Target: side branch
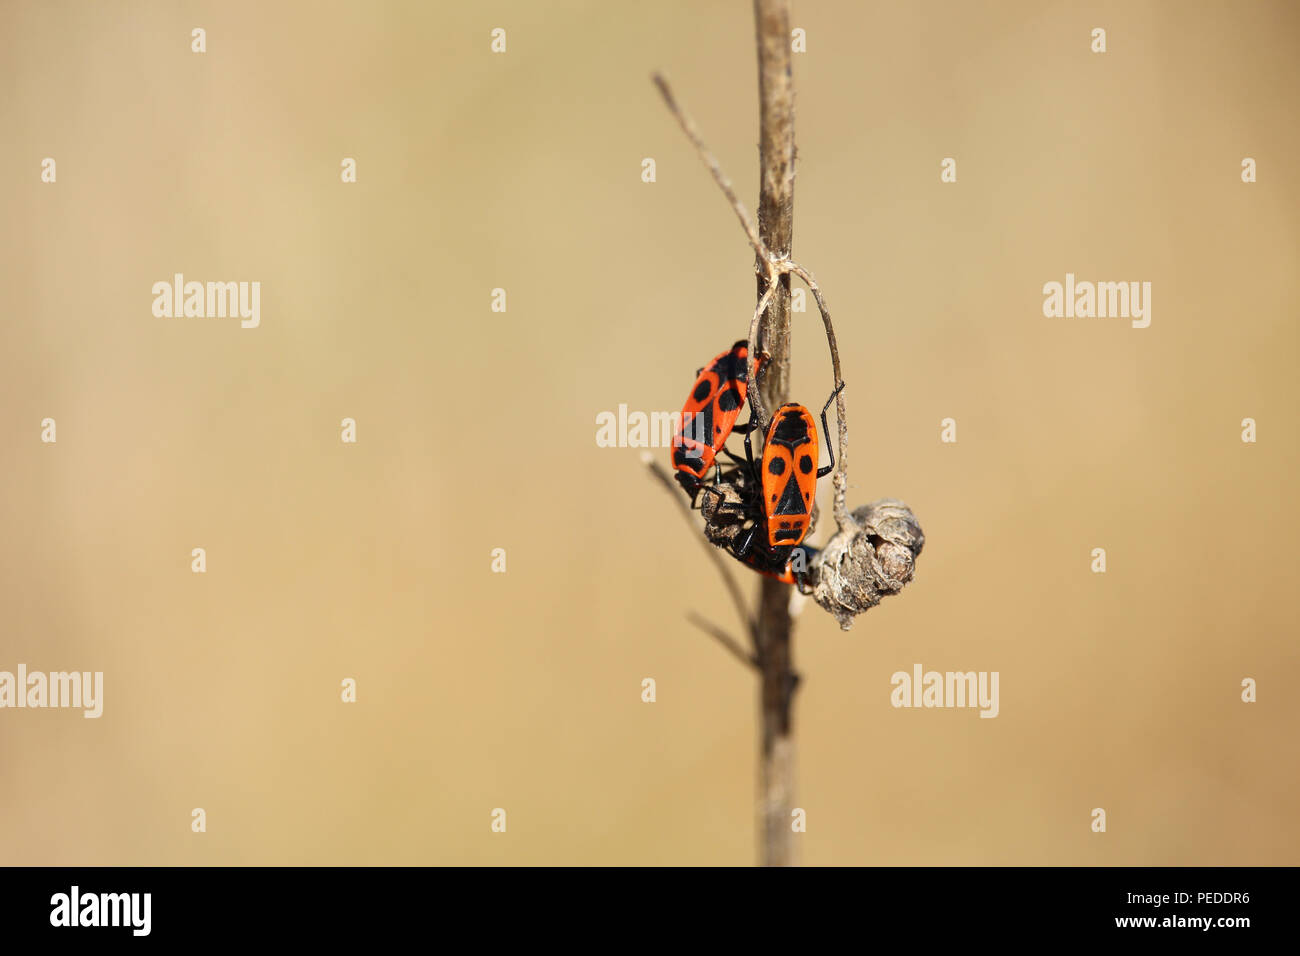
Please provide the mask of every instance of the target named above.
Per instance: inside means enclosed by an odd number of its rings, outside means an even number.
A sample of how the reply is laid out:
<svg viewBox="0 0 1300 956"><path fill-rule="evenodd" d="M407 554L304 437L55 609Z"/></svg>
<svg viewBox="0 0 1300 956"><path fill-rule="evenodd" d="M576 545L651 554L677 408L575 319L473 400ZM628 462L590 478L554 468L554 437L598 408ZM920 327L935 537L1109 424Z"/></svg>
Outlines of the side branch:
<svg viewBox="0 0 1300 956"><path fill-rule="evenodd" d="M709 542L696 526L689 509L678 496L678 491L668 473L646 452L642 457L651 475L664 486L705 548L721 577L754 649L754 655L757 656L759 647L757 627L746 606L745 600L736 581L723 557L723 553Z"/></svg>
<svg viewBox="0 0 1300 956"><path fill-rule="evenodd" d="M734 210L758 258L765 261L769 258L748 211L735 192L733 184L714 155L704 142L690 116L681 108L662 74L654 72L652 79L685 134L693 145Z"/></svg>
<svg viewBox="0 0 1300 956"><path fill-rule="evenodd" d="M687 618L690 622L707 634L713 637L730 653L747 666L758 669L758 661L754 654L745 652L739 643L727 633L706 619L694 612L689 612Z"/></svg>

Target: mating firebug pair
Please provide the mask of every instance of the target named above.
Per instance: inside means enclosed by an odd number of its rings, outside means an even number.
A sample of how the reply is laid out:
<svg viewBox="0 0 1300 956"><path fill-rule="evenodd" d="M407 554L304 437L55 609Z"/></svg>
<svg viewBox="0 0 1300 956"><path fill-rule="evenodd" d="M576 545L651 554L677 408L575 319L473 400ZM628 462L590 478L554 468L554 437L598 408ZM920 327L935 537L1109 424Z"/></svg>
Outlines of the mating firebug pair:
<svg viewBox="0 0 1300 956"><path fill-rule="evenodd" d="M739 560L763 574L803 587L807 565L815 551L801 544L811 527L816 481L834 469L834 459L826 422L826 411L843 384L832 393L821 413L831 463L822 469L817 466L819 450L815 419L806 407L793 402L781 406L772 417L766 433L761 463L754 462L751 443L753 417L737 430L736 421L748 394L748 343L742 339L702 369L682 411L682 426L674 440L673 464L677 479L695 503L702 492L705 496L706 535ZM724 447L733 429L745 434L745 461ZM724 472L715 459L723 453L735 464ZM704 481L710 467L717 471L713 482Z"/></svg>

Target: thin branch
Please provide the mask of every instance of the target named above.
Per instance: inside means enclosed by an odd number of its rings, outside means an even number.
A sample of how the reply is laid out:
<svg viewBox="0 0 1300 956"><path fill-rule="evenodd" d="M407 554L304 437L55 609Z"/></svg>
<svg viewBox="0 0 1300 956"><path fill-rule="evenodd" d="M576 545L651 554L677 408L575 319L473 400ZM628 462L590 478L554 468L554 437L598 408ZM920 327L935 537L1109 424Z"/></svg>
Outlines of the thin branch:
<svg viewBox="0 0 1300 956"><path fill-rule="evenodd" d="M668 107L708 168L735 212L757 256L765 261L770 258L748 211L735 192L733 184L714 155L705 144L692 119L677 102L667 81L662 74L655 72L652 76L653 81L660 92Z"/></svg>
<svg viewBox="0 0 1300 956"><path fill-rule="evenodd" d="M714 638L734 656L747 666L757 669L759 667L757 657L751 653L747 653L737 641L724 631L701 616L692 611L687 613L687 619L697 627Z"/></svg>
<svg viewBox="0 0 1300 956"><path fill-rule="evenodd" d="M825 298L811 273L791 261L795 148L789 0L754 0L760 99L760 189L757 229L714 155L708 150L690 117L680 108L663 76L654 74L654 81L669 108L711 172L740 221L756 257L758 303L751 318L748 340L748 396L755 425L764 437L770 424L769 408L776 408L787 399L790 357L790 275L797 275L812 289L826 330L836 384L839 455L834 476L834 515L841 531L857 527L846 506L847 468L847 418L837 342ZM763 862L768 865L791 865L797 857L789 823L795 781L792 706L798 678L792 666L792 615L789 586L765 577L761 582L756 616L752 620L738 602L742 619L750 626L761 676L760 713L759 831ZM718 555L711 550L736 601L737 592ZM646 458L654 473L671 490L669 477ZM721 641L726 636L706 629Z"/></svg>
<svg viewBox="0 0 1300 956"><path fill-rule="evenodd" d="M693 120L677 101L667 81L662 74L655 72L651 77L669 109L711 173L715 181L732 207L756 255L758 270L766 289L751 320L748 351L748 381L755 386L750 389L751 403L761 433L766 434L768 416L761 397L758 393L756 371L758 351L757 346L759 320L770 301L777 277L779 261L767 249L747 209L736 193L733 184L722 168L720 163L704 141Z"/></svg>
<svg viewBox="0 0 1300 956"><path fill-rule="evenodd" d="M693 533L698 536L710 558L718 569L742 623L751 640L756 657L759 649L757 627L748 610L745 599L720 550L711 544L700 532L689 508L678 495L678 489L669 475L647 452L642 457L651 475L661 483L682 512Z"/></svg>

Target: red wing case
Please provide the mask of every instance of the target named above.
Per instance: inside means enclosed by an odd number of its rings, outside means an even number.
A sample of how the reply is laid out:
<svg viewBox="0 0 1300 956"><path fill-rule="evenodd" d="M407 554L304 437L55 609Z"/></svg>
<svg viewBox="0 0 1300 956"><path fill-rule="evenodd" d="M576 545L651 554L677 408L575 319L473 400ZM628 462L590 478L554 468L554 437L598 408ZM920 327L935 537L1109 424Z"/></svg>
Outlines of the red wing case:
<svg viewBox="0 0 1300 956"><path fill-rule="evenodd" d="M819 449L815 420L806 407L791 402L780 407L773 416L767 434L761 466L764 511L768 533L768 543L771 548L783 548L798 545L808 532L816 487Z"/></svg>
<svg viewBox="0 0 1300 956"><path fill-rule="evenodd" d="M747 395L747 340L740 340L729 350L716 356L708 366L702 369L682 410L682 424L674 437L672 462L675 469L700 479L704 477L734 427Z"/></svg>

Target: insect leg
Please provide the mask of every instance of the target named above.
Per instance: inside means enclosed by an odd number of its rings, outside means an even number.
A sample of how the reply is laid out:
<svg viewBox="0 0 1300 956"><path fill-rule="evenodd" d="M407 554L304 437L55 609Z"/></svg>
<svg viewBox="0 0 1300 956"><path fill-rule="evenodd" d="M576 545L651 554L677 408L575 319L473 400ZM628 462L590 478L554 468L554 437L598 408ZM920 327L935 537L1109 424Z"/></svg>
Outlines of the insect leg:
<svg viewBox="0 0 1300 956"><path fill-rule="evenodd" d="M834 468L834 449L830 441L826 415L829 406L844 388L846 383L841 382L839 386L832 392L821 413L821 419L827 448L830 459L828 466L818 469L817 478L823 477L831 472Z"/></svg>

